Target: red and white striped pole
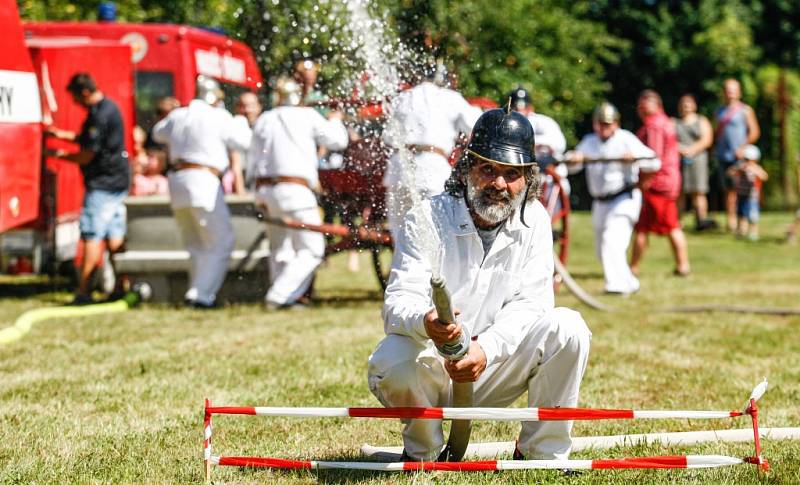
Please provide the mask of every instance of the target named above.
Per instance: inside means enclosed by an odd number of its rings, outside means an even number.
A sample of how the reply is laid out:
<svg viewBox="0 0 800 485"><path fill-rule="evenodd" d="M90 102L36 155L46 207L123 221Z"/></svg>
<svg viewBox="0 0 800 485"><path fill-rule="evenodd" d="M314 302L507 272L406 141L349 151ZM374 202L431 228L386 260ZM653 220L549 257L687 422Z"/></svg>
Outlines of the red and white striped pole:
<svg viewBox="0 0 800 485"><path fill-rule="evenodd" d="M205 401L204 428L204 456L205 476L206 482L210 482L212 459L211 439L212 431L212 414L209 410L211 406L210 400L206 398Z"/></svg>
<svg viewBox="0 0 800 485"><path fill-rule="evenodd" d="M737 417L745 414L740 411L648 410L576 408L472 408L430 407L400 407L378 408L371 407L351 408L311 407L229 407L209 407L206 411L215 414L230 414L285 417L321 418L330 417L374 418L468 420L525 421L601 420L618 419L715 419Z"/></svg>
<svg viewBox="0 0 800 485"><path fill-rule="evenodd" d="M504 460L461 462L395 462L391 463L314 461L290 460L275 458L245 457L212 457L213 462L217 465L292 470L318 470L329 469L379 471L391 472L404 471L452 471L461 472L548 469L680 469L711 468L742 464L742 459L720 455L684 455L682 456L662 456L609 459L581 460Z"/></svg>
<svg viewBox="0 0 800 485"><path fill-rule="evenodd" d="M767 379L754 388L745 411L711 411L663 410L641 411L629 409L561 408L436 408L412 407L386 408L300 408L278 407L212 407L209 400L205 400L204 455L207 480L210 480L210 465L219 465L298 470L307 469L339 469L385 471L486 471L538 469L708 468L749 463L759 465L761 469L768 470L768 461L762 457L757 419L758 413L756 402L766 391ZM396 462L392 463L304 461L264 457L237 457L215 456L211 455L211 419L213 414L229 414L298 417L335 417L468 420L535 421L633 419L673 419L677 418L704 419L738 417L746 414L751 416L754 434L755 456L743 459L720 455L695 455L640 457L615 459L579 460L512 460L461 462Z"/></svg>

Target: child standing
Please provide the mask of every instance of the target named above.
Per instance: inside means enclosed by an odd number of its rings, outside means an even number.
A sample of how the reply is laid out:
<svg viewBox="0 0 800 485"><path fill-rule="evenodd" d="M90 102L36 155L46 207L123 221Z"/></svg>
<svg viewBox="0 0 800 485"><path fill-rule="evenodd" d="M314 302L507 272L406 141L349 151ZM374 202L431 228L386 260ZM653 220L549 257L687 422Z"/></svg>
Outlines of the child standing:
<svg viewBox="0 0 800 485"><path fill-rule="evenodd" d="M728 174L733 180L737 195L737 224L736 233L738 237L747 237L752 241L758 240L758 224L760 209L760 197L762 184L768 179L768 174L758 163L761 157L760 150L754 145L747 145L742 152L744 160L734 165L728 170Z"/></svg>

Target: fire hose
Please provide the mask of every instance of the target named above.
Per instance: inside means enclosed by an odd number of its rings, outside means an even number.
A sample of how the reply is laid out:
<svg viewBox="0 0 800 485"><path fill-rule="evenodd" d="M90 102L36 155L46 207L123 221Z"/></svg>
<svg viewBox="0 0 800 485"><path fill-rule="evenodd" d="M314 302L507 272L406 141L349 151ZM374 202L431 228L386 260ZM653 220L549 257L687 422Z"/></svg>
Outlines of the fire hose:
<svg viewBox="0 0 800 485"><path fill-rule="evenodd" d="M136 285L119 300L111 302L80 306L62 306L32 309L19 316L13 325L0 330L0 345L12 343L20 339L29 332L36 323L55 318L83 317L102 314L107 314L124 312L150 298L152 292L148 284Z"/></svg>
<svg viewBox="0 0 800 485"><path fill-rule="evenodd" d="M471 421L467 420L452 421L448 442L437 460L456 462L462 460L468 448L471 429ZM432 299L440 322L445 325L456 323L455 315L451 303L451 299L443 278L435 276L431 278ZM460 337L456 340L436 347L441 356L451 361L461 360L468 353L470 342L470 336L462 325ZM471 382L452 382L453 407L468 408L473 406L473 386Z"/></svg>
<svg viewBox="0 0 800 485"><path fill-rule="evenodd" d="M391 235L385 230L360 227L355 229L329 224L323 224L315 225L289 219L265 217L264 222L294 229L308 230L333 235L346 237L355 235L361 241L376 244L391 245ZM788 308L769 308L715 304L711 305L680 306L663 308L658 311L669 313L725 312L732 313L746 313L784 316L795 315L800 315L800 309ZM605 305L587 293L574 279L558 257L558 255L554 255L555 270L569 290L583 303L592 308L602 311L615 311L615 308Z"/></svg>
<svg viewBox="0 0 800 485"><path fill-rule="evenodd" d="M320 233L327 235L345 237L354 237L363 242L391 246L392 240L390 233L382 229L373 229L362 226L353 229L343 226L332 224L311 224L287 218L280 218L264 216L263 221L268 224L275 225L291 229L306 230Z"/></svg>
<svg viewBox="0 0 800 485"><path fill-rule="evenodd" d="M786 316L800 315L800 309L790 308L753 307L749 306L727 305L709 304L709 305L676 306L657 309L655 310L664 313L690 313L713 312L739 313ZM557 255L554 255L555 272L562 278L562 281L578 300L596 310L612 312L618 309L606 306L588 294L572 277Z"/></svg>

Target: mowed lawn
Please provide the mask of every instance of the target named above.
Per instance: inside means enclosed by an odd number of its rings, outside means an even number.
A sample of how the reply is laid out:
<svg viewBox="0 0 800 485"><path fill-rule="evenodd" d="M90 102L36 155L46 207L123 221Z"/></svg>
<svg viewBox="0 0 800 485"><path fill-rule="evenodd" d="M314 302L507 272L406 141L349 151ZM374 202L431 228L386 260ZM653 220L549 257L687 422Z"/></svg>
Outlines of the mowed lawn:
<svg viewBox="0 0 800 485"><path fill-rule="evenodd" d="M305 312L266 312L256 303L203 312L150 304L123 314L41 322L20 341L0 347L0 483L198 483L203 481L202 452L203 398L219 405L316 406L378 406L366 384L366 359L383 334L380 318L381 298L365 254L359 274L348 273L344 256L333 257L318 275L318 306ZM593 252L589 216L575 214L569 267L584 288L618 310L608 314L588 309L563 289L557 296L557 304L581 310L593 333L592 352L581 395L581 406L614 408L723 410L742 409L753 386L766 376L771 386L761 402L761 427L800 427L800 318L724 313L685 314L660 312L666 306L704 304L800 307L800 246L786 246L781 239L790 219L788 214L766 214L760 243L742 241L721 233L688 235L694 274L688 279L673 277L667 240L654 238L642 269L642 291L628 298L602 296L602 274ZM751 464L714 470L590 471L569 478L554 470L450 474L342 472L281 472L222 467L213 469L214 483L356 482L361 483L787 483L800 483L800 442L765 441L764 454L772 464L772 473L762 476ZM326 460L358 460L361 444L400 445L401 424L393 420L339 419L292 419L232 416L214 418L214 454ZM609 421L576 423L575 436L749 427L749 418L725 420ZM753 453L750 443L715 443L689 447L633 446L572 454L575 459L672 454L723 454L742 457ZM5 296L0 305L0 320L5 327L25 310L64 303L70 295L5 279L1 288L21 296ZM475 423L474 441L514 440L519 424Z"/></svg>

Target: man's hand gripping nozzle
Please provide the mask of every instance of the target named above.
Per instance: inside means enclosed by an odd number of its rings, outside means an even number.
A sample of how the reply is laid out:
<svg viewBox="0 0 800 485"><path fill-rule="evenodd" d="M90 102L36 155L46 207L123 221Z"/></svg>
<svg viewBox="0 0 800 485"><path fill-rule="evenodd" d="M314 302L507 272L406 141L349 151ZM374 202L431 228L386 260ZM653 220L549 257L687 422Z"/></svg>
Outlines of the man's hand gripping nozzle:
<svg viewBox="0 0 800 485"><path fill-rule="evenodd" d="M454 420L451 426L450 434L447 444L439 456L438 461L460 461L465 455L469 441L471 429L471 422L467 420ZM455 323L455 315L451 303L451 299L443 278L439 277L431 277L432 300L440 321L446 324ZM438 352L445 358L452 361L460 360L468 353L471 339L463 325L458 340L449 342L437 347ZM472 407L473 401L472 383L463 383L453 382L453 407Z"/></svg>

